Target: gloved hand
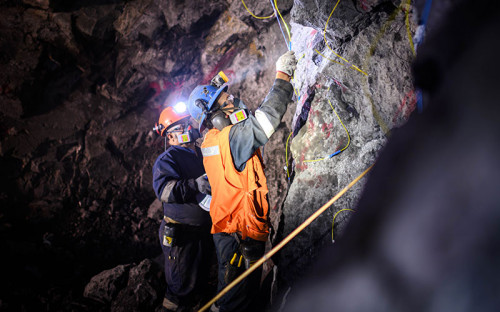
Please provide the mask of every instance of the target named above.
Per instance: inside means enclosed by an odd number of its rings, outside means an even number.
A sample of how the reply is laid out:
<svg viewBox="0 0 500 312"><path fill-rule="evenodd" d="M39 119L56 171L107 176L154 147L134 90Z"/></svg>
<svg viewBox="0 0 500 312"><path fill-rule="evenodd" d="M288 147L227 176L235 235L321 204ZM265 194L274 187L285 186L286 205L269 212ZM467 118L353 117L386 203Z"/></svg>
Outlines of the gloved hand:
<svg viewBox="0 0 500 312"><path fill-rule="evenodd" d="M291 77L291 75L292 77L297 65L297 62L294 51L289 51L284 54L280 56L276 63L276 70L284 73Z"/></svg>
<svg viewBox="0 0 500 312"><path fill-rule="evenodd" d="M199 192L204 194L211 195L211 187L209 183L208 179L206 175L203 175L195 179L195 181Z"/></svg>

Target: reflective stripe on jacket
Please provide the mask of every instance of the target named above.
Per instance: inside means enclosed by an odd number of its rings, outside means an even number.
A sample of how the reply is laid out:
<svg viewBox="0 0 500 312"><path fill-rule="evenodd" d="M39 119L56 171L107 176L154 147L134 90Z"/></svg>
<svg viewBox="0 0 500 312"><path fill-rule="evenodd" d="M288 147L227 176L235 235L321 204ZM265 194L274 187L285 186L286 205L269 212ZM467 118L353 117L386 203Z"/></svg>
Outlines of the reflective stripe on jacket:
<svg viewBox="0 0 500 312"><path fill-rule="evenodd" d="M243 170L247 161L254 153L257 149L267 143L271 136L279 126L282 118L286 111L288 103L290 102L293 94L293 86L287 81L280 79L276 79L273 86L264 100L255 112L255 116L250 113L248 119L233 126L230 132L229 137L233 162L238 170Z"/></svg>
<svg viewBox="0 0 500 312"><path fill-rule="evenodd" d="M246 163L245 168L240 172L234 166L229 143L229 132L233 126L229 126L220 131L212 128L206 135L202 145L203 162L212 190L212 199L210 209L210 215L212 219L212 234L221 232L230 233L238 232L244 240L247 237L261 241L266 241L269 233L268 210L268 203L267 196L268 190L260 156L260 152L258 149Z"/></svg>

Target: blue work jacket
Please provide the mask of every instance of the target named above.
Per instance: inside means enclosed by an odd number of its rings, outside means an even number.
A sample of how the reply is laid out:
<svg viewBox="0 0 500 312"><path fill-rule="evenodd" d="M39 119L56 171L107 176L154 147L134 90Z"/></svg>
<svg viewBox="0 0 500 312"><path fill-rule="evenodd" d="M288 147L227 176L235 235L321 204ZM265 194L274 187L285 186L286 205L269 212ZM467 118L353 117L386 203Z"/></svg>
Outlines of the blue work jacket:
<svg viewBox="0 0 500 312"><path fill-rule="evenodd" d="M153 187L157 197L163 204L163 211L165 216L181 223L197 226L206 225L211 223L209 213L201 208L198 203L206 196L198 191L195 179L205 173L200 149L196 146L196 152L189 148L181 146L170 146L167 150L158 157L153 167Z"/></svg>

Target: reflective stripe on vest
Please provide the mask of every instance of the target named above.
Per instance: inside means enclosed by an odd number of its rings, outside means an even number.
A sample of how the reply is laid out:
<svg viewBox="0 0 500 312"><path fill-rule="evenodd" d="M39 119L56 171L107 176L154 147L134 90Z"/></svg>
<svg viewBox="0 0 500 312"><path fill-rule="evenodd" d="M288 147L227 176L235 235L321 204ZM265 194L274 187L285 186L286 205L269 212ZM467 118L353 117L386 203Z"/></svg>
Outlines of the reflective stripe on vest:
<svg viewBox="0 0 500 312"><path fill-rule="evenodd" d="M220 154L219 150L219 146L211 146L209 147L205 147L201 148L202 153L203 157L206 157L218 155Z"/></svg>

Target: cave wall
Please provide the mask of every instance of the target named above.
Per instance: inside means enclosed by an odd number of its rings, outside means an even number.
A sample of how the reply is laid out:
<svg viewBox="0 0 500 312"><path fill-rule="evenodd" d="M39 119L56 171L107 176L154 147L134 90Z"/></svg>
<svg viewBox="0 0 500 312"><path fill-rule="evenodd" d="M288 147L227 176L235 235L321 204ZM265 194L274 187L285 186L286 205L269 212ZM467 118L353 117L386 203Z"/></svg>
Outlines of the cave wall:
<svg viewBox="0 0 500 312"><path fill-rule="evenodd" d="M314 1L296 1L292 11L294 48L301 59L296 72L294 85L300 95L296 100L296 109L291 128L293 132L290 149L293 159L292 182L283 209L283 235L287 235L373 163L394 129L404 124L416 107L416 94L411 77L411 64L414 57L413 38L408 36L408 30L412 35L417 25L417 11L404 2L371 1L318 3ZM363 189L363 179L283 249L279 262L283 279L290 284L301 277L323 247L332 245L355 210L358 199ZM328 47L322 35L326 24Z"/></svg>
<svg viewBox="0 0 500 312"><path fill-rule="evenodd" d="M0 95L2 137L0 141L2 248L12 255L2 269L7 278L2 284L2 306L10 308L41 308L49 302L56 306L73 299L86 308L95 303L79 299L91 277L102 271L156 257L161 252L155 237L162 210L151 189L151 167L156 157L163 149L163 141L151 129L164 105L186 98L196 84L206 82L221 69L230 77L231 93L242 98L252 110L256 109L272 85L277 57L287 50L286 29L273 18L260 20L252 17L240 1L162 1L158 0L112 1L23 1L0 1L1 90ZM416 107L416 93L412 85L410 65L414 57L408 33L415 34L419 12L405 1L342 1L296 1L279 1L278 6L290 28L291 46L300 61L294 79L295 95L281 126L263 150L269 186L273 243L279 241L374 161L393 129L404 124ZM350 216L350 211L340 212L332 227L332 217L342 209L354 209L363 188L362 181L293 241L273 261L278 265L283 287L294 282L324 246L331 244L331 236L339 237ZM256 16L268 16L272 11L270 3L250 3L246 4ZM327 20L326 36L329 46L350 63L336 56L324 43L323 34ZM345 150L326 160L307 162L332 154L350 143ZM150 304L157 304L161 298L160 289ZM118 295L113 296L102 301L108 306Z"/></svg>
<svg viewBox="0 0 500 312"><path fill-rule="evenodd" d="M443 15L431 15L427 25L433 25L420 48L413 66L415 83L422 91L424 102L423 113L411 116L407 124L394 132L378 158L377 162L368 179L353 216L338 244L327 247L307 272L307 279L300 282L288 295L289 300L281 311L332 311L332 307L341 311L497 311L500 303L497 295L500 289L499 261L500 225L498 180L500 149L498 143L500 132L497 87L499 64L490 60L499 53L500 45L495 39L500 30L499 3L494 1L485 1L481 7L471 6L469 1L455 1L451 7L448 1L433 2L433 12L448 12Z"/></svg>
<svg viewBox="0 0 500 312"><path fill-rule="evenodd" d="M2 135L0 143L1 179L0 213L1 247L9 255L1 269L2 276L0 304L5 309L41 310L76 305L85 310L96 310L100 307L131 307L130 299L104 287L86 291L90 300L82 299L83 289L93 276L104 270L112 270L119 265L126 265L108 286L119 285L125 289L135 289L136 284L127 285L127 277L136 267L128 264L154 258L161 254L156 235L161 217L161 205L155 199L151 185L153 161L164 150L164 141L151 130L163 106L187 97L196 84L205 83L220 70L224 70L233 82L232 93L243 98L253 110L262 102L274 79L274 62L287 47L274 44L281 34L275 20L254 21L239 1L192 1L26 1L1 1L0 44L1 49L0 112ZM138 305L161 303L163 287L153 287L155 300L140 303L144 297L137 297ZM270 7L264 3L250 7L256 15L269 14ZM161 270L150 265L152 279L151 286L162 280ZM279 4L286 17L292 5L290 0ZM273 183L274 193L278 193L279 182ZM122 298L117 304L110 303L116 297ZM276 207L277 195L271 199Z"/></svg>

